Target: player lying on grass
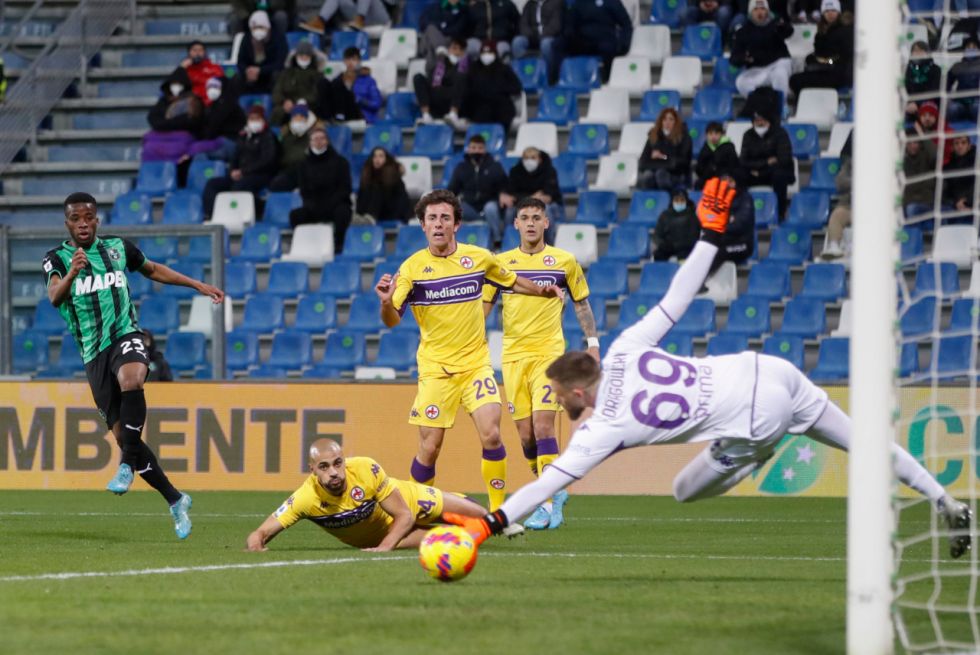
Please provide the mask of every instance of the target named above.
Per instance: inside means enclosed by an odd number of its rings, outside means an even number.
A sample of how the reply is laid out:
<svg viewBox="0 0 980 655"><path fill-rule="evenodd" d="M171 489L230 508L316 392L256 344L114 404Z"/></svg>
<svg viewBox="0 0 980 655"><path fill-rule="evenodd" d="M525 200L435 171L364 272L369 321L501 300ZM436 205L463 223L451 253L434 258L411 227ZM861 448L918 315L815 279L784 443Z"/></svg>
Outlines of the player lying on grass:
<svg viewBox="0 0 980 655"><path fill-rule="evenodd" d="M574 421L590 408L593 412L577 429L564 453L534 482L517 491L497 511L477 520L447 515L445 519L465 526L479 542L496 533L619 451L637 446L676 443L706 442L710 444L678 474L673 483L674 496L683 503L722 494L768 461L785 434L803 434L826 445L847 451L851 438L851 420L823 391L785 360L752 352L703 358L673 356L657 346L688 307L705 279L726 226L734 190L715 177L707 182L697 212L703 228L701 239L672 281L666 295L641 321L624 331L612 344L600 367L586 352L567 352L552 363L547 372L560 403ZM919 462L897 445L893 449L897 476L902 482L927 497L950 528L950 555L956 559L971 549L969 507L953 499Z"/></svg>
<svg viewBox="0 0 980 655"><path fill-rule="evenodd" d="M473 501L418 483L390 478L375 460L365 457L345 458L340 445L331 439L319 439L311 445L309 453L310 476L294 493L247 538L246 546L249 551L265 551L269 541L301 519L309 519L344 543L369 551L389 551L396 548L418 547L424 534L434 522L439 522L444 510L466 517L481 517L486 509Z"/></svg>

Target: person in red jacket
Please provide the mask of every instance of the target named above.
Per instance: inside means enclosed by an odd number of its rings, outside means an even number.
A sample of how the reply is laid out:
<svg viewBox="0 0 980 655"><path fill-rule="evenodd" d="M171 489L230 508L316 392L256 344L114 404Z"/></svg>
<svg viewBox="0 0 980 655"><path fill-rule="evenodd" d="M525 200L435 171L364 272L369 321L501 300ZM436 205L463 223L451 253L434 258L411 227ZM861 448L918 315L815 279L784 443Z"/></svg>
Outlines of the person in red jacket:
<svg viewBox="0 0 980 655"><path fill-rule="evenodd" d="M193 41L188 47L188 55L179 65L186 70L191 81L192 92L201 99L205 106L210 105L212 101L208 97L206 91L206 82L213 77L224 77L224 72L222 66L214 62L208 57L205 45L199 41Z"/></svg>

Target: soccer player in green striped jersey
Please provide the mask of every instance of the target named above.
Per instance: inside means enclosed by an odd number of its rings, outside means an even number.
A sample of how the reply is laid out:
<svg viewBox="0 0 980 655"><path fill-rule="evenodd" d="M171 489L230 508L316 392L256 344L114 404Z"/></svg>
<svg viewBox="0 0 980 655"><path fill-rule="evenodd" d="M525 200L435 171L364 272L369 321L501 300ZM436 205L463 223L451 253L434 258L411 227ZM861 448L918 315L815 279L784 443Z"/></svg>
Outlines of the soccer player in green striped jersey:
<svg viewBox="0 0 980 655"><path fill-rule="evenodd" d="M96 405L122 450L122 460L115 476L107 485L108 490L119 495L127 493L136 472L168 501L178 537L184 540L192 529L188 513L192 499L177 490L170 482L153 453L140 437L146 416L146 404L143 387L148 371L147 349L138 325L136 311L129 294L127 274L138 272L157 282L190 287L220 304L225 294L216 287L187 277L162 264L151 261L132 243L117 236L97 237L98 218L95 199L88 193L69 194L64 203L65 223L70 238L46 254L42 264L49 300L60 312L79 347Z"/></svg>

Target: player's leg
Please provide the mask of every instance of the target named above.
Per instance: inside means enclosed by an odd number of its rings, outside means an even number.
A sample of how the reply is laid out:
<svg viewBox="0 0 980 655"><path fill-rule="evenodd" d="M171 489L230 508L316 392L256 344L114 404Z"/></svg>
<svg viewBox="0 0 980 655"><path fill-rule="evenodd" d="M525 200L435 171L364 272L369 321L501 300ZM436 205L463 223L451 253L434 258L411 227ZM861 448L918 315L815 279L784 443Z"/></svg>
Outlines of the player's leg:
<svg viewBox="0 0 980 655"><path fill-rule="evenodd" d="M503 362L502 368L503 380L508 402L508 410L515 424L521 443L524 456L533 475L537 476L540 470L538 466L538 452L531 417L532 410L529 383L525 375L525 359L516 361Z"/></svg>
<svg viewBox="0 0 980 655"><path fill-rule="evenodd" d="M439 427L419 426L419 447L418 452L411 465L411 476L414 481L424 485L432 484L435 478L435 465L441 450L446 429Z"/></svg>
<svg viewBox="0 0 980 655"><path fill-rule="evenodd" d="M499 403L489 403L479 407L472 412L471 416L478 433L482 446L481 473L487 488L490 510L494 511L502 504L506 495L506 450L501 440L499 427L501 415Z"/></svg>
<svg viewBox="0 0 980 655"><path fill-rule="evenodd" d="M747 440L725 439L716 439L681 470L673 481L673 493L678 502L691 502L724 494L763 464L772 454L772 447L767 448Z"/></svg>
<svg viewBox="0 0 980 655"><path fill-rule="evenodd" d="M411 466L411 475L413 480L422 484L430 484L434 481L436 473L435 467L442 445L446 429L452 427L460 401L460 392L454 375L420 376L418 383L418 389L410 415L409 423L419 427L419 448Z"/></svg>

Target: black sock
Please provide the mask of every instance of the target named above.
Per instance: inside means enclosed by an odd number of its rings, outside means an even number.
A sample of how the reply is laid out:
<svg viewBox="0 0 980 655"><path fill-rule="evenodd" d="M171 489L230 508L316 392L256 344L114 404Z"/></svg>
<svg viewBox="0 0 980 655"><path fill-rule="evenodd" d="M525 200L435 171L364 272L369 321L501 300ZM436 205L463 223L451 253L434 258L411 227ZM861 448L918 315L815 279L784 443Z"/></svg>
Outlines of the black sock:
<svg viewBox="0 0 980 655"><path fill-rule="evenodd" d="M147 412L143 389L121 392L121 399L119 412L120 432L118 442L122 452L122 463L127 464L135 471L139 463L141 439L141 435Z"/></svg>
<svg viewBox="0 0 980 655"><path fill-rule="evenodd" d="M168 504L173 505L181 498L181 494L171 483L159 464L154 454L146 444L140 441L139 445L140 449L137 467L134 469L146 483L155 489L167 500Z"/></svg>

